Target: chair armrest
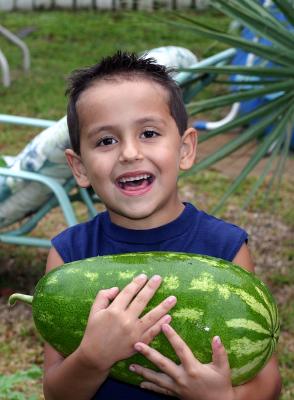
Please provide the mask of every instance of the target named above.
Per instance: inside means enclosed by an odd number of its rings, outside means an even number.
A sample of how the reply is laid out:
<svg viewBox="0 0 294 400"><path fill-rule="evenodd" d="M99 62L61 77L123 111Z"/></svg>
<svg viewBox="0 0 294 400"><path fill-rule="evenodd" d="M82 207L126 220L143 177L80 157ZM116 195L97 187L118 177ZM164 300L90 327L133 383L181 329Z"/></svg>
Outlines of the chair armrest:
<svg viewBox="0 0 294 400"><path fill-rule="evenodd" d="M0 114L0 123L6 123L19 125L23 125L46 128L51 126L54 125L57 121L41 119L37 118L33 118L18 116L9 115L5 114Z"/></svg>
<svg viewBox="0 0 294 400"><path fill-rule="evenodd" d="M236 53L237 50L234 48L230 48L226 50L200 61L196 64L190 66L190 68L201 68L209 66L212 66L229 62L233 57ZM186 71L182 71L184 72L179 72L175 77L176 82L180 85L184 84L187 80L188 79L192 77L196 77L198 75L197 72L193 71L192 72Z"/></svg>
<svg viewBox="0 0 294 400"><path fill-rule="evenodd" d="M8 177L18 178L21 179L38 182L50 188L57 200L64 214L64 216L69 226L72 226L78 223L74 213L73 209L67 194L62 185L58 183L55 179L42 175L36 173L25 171L13 171L10 169L0 167L0 175Z"/></svg>

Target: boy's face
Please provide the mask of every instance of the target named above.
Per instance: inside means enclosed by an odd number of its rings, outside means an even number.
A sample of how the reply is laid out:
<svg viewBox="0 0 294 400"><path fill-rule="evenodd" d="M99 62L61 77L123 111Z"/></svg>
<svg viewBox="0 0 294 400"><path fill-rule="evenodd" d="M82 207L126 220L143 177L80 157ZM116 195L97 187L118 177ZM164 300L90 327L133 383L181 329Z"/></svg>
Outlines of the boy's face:
<svg viewBox="0 0 294 400"><path fill-rule="evenodd" d="M158 84L146 79L99 81L81 94L77 104L80 127L80 157L71 150L66 151L68 161L80 186L84 187L91 185L108 209L112 222L122 226L134 229L146 229L162 225L173 220L181 213L183 206L178 197L177 180L179 169L188 169L193 165L196 148L195 130L189 128L181 138L176 124L170 113L167 92Z"/></svg>

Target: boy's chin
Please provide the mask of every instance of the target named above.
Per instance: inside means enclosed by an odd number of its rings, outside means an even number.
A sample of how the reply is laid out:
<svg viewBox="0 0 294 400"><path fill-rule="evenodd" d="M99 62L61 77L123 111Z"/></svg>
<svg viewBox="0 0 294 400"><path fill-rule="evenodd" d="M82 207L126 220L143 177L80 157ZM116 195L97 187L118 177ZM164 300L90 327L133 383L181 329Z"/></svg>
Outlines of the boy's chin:
<svg viewBox="0 0 294 400"><path fill-rule="evenodd" d="M139 204L125 205L125 207L117 208L115 207L111 209L107 207L112 222L125 228L141 230L156 228L164 225L172 221L180 215L184 207L182 203L179 200L171 204L165 201L160 204L156 203L152 204L151 202L146 201L146 204Z"/></svg>
<svg viewBox="0 0 294 400"><path fill-rule="evenodd" d="M136 210L132 209L133 210L116 210L111 212L114 214L116 214L117 218L124 218L133 221L145 220L147 218L152 217L153 214L151 210L144 210L140 209Z"/></svg>
<svg viewBox="0 0 294 400"><path fill-rule="evenodd" d="M151 223L153 226L153 220L155 224L155 220L157 219L155 210L148 206L145 208L140 207L136 209L134 206L132 209L108 209L112 222L116 224L130 228L142 225L139 229L146 229L150 228L149 224ZM158 221L157 224L158 227Z"/></svg>

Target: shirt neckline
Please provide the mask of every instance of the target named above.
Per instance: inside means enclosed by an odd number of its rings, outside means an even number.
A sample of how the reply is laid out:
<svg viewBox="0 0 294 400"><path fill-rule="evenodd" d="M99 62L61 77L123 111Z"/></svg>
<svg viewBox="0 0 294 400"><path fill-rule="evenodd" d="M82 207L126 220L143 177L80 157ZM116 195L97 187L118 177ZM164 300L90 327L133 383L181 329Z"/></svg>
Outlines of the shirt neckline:
<svg viewBox="0 0 294 400"><path fill-rule="evenodd" d="M106 235L113 240L119 242L143 244L160 242L168 240L187 232L190 226L193 213L198 210L191 204L189 203L183 203L185 207L181 214L174 220L162 226L150 229L142 230L135 230L122 227L111 222L109 214L107 211L102 213L101 220L104 233Z"/></svg>

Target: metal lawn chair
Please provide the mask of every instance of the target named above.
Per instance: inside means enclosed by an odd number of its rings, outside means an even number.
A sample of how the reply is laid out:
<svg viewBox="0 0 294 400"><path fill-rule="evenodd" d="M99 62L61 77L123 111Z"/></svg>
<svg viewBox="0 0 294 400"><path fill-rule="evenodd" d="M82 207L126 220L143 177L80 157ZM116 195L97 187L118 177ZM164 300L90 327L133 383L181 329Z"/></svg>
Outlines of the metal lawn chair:
<svg viewBox="0 0 294 400"><path fill-rule="evenodd" d="M61 210L67 225L71 226L78 223L78 218L73 206L73 202L80 201L84 203L91 218L98 213L94 204L95 200L87 190L78 187L66 164L66 160L61 160L61 154L64 150L64 146L68 147L66 143L68 139L66 137L67 133L64 128L66 124L65 118L57 122L52 121L6 115L1 114L0 123L22 124L47 128L41 134L41 140L43 135L43 145L47 150L50 145L48 138L53 131L64 131L64 140L59 136L60 142L52 150L53 158L59 150L59 162L53 161L43 153L38 155L42 165L38 165L38 157L37 153L40 148L40 140L31 143L16 157L2 157L2 165L7 161L7 166L0 166L0 242L14 244L50 248L50 240L29 235L40 221L54 208L59 206Z"/></svg>

